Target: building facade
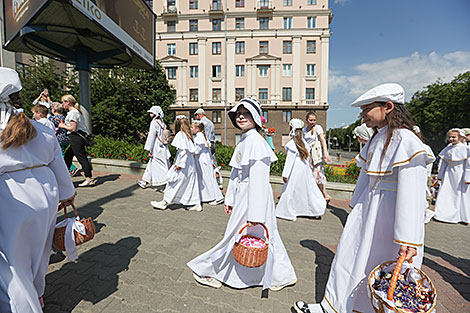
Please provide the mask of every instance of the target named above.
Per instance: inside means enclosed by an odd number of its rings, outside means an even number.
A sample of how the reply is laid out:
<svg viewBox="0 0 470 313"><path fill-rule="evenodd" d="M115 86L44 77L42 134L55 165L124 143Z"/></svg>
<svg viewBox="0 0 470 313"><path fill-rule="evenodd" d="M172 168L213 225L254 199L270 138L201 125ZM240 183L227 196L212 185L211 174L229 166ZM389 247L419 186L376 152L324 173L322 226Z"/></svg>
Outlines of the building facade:
<svg viewBox="0 0 470 313"><path fill-rule="evenodd" d="M275 129L274 142L276 149L282 149L288 138L290 119L296 117L303 119L308 111L315 110L318 116L318 123L326 128L326 112L328 108L328 65L331 11L328 7L328 0L166 0L153 3L153 9L157 15L156 36L157 57L165 70L170 84L174 87L176 98L175 104L170 108L178 114L192 115L197 108L204 108L209 119L214 122L217 140L228 145L235 145L240 137L239 131L232 126L226 113L240 99L248 96L257 98L261 104L267 127Z"/></svg>

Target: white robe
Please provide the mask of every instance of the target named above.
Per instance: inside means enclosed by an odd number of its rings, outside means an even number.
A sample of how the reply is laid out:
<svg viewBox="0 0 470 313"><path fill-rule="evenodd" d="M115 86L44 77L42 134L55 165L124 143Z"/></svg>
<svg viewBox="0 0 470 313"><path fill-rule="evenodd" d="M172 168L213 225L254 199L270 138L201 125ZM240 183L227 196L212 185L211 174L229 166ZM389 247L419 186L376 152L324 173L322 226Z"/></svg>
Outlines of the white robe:
<svg viewBox="0 0 470 313"><path fill-rule="evenodd" d="M270 164L277 159L267 143L256 130L252 129L242 134L242 138L236 147L230 163L232 170L225 200L225 204L233 207L223 239L213 248L192 260L187 264L197 275L202 276L212 277L234 288L243 288L262 285L266 288L283 285L296 280L295 272L277 229L277 223L275 215L273 193L269 182ZM250 268L240 265L233 257L232 251L236 236L241 228L248 222L246 221L262 223L268 228L270 239L267 262L258 268ZM259 236L265 237L264 230L260 225L253 227L248 227L248 233Z"/></svg>
<svg viewBox="0 0 470 313"><path fill-rule="evenodd" d="M166 125L162 121L157 118L154 118L151 123L144 149L152 153L153 157L149 159L146 169L142 178L145 182L149 183L153 186L158 186L166 184L168 179L168 171L170 166L169 161L170 153L167 145L163 144L161 140Z"/></svg>
<svg viewBox="0 0 470 313"><path fill-rule="evenodd" d="M276 217L295 221L298 216L320 216L324 214L327 205L325 200L315 181L313 174L309 165L308 160L302 160L300 156L294 140L292 138L285 147L287 155L283 171L282 176L288 178L287 183L284 183L282 193L276 209ZM308 147L305 141L304 142L305 146Z"/></svg>
<svg viewBox="0 0 470 313"><path fill-rule="evenodd" d="M37 135L29 142L19 147L11 147L5 150L0 148L0 312L28 313L32 312L37 313L42 312L38 298L44 294L45 280L49 260L59 201L71 198L76 193L62 155L62 153L55 136L49 128L35 121L31 121L37 131Z"/></svg>
<svg viewBox="0 0 470 313"><path fill-rule="evenodd" d="M192 141L188 138L184 132L180 131L175 136L171 144L178 149L176 157L173 165L168 172L168 181L164 193L164 199L167 203L180 204L188 206L196 205L200 203L199 189L195 164L195 159L193 154L195 151L195 147ZM181 168L180 170L176 170L175 165Z"/></svg>
<svg viewBox="0 0 470 313"><path fill-rule="evenodd" d="M418 254L414 259L413 265L420 268L423 257L424 231L424 212L427 205L425 198L425 183L427 179L426 165L433 161L433 156L427 154L424 145L414 133L405 129L396 129L382 163L380 162L383 149L387 136L387 126L385 126L367 143L356 158L357 165L362 169L350 205L353 209L349 215L340 240L331 268L322 305L328 313L349 313L353 312L374 313L368 293L367 278L374 267L383 262L395 259L401 246L406 245L417 248Z"/></svg>
<svg viewBox="0 0 470 313"><path fill-rule="evenodd" d="M215 174L212 157L210 149L210 145L204 137L203 133L200 132L195 135L194 141L195 147L196 169L197 169L199 186L201 202L209 202L214 200L218 201L223 199L223 195L218 186L217 180Z"/></svg>
<svg viewBox="0 0 470 313"><path fill-rule="evenodd" d="M463 222L470 223L470 147L462 143L448 146L439 153L442 163L439 171L438 178L441 182L435 205L435 219L446 222L453 223Z"/></svg>

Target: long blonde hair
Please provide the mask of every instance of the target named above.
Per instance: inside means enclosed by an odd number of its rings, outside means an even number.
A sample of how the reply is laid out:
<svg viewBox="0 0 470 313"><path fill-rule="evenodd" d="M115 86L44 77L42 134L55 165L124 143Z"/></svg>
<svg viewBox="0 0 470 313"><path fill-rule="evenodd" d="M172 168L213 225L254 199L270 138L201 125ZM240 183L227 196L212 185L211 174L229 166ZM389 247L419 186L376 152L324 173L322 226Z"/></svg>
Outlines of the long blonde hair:
<svg viewBox="0 0 470 313"><path fill-rule="evenodd" d="M202 133L204 137L206 142L206 146L209 147L210 147L208 143L207 137L205 132L204 125L201 121L201 123L195 123L193 122L192 124L193 126L198 128L201 133Z"/></svg>
<svg viewBox="0 0 470 313"><path fill-rule="evenodd" d="M69 94L63 95L61 99L64 100L64 99L68 101L70 104L72 106L80 112L81 115L82 113L81 108L79 104L77 102L75 98L71 95Z"/></svg>
<svg viewBox="0 0 470 313"><path fill-rule="evenodd" d="M296 129L295 132L295 136L293 136L294 142L296 146L300 156L301 160L307 160L309 156L309 153L305 146L303 139L303 136L302 129Z"/></svg>
<svg viewBox="0 0 470 313"><path fill-rule="evenodd" d="M35 127L31 123L28 117L22 112L15 115L12 115L7 125L3 131L0 136L0 142L3 150L4 150L10 147L19 147L25 144L34 138L37 134ZM16 108L21 108L22 104L21 98L19 92L17 92L10 95L10 103Z"/></svg>
<svg viewBox="0 0 470 313"><path fill-rule="evenodd" d="M176 119L175 124L175 131L176 135L179 131L181 131L186 134L187 138L188 137L193 143L194 141L191 131L189 121L187 118L182 118L180 119Z"/></svg>

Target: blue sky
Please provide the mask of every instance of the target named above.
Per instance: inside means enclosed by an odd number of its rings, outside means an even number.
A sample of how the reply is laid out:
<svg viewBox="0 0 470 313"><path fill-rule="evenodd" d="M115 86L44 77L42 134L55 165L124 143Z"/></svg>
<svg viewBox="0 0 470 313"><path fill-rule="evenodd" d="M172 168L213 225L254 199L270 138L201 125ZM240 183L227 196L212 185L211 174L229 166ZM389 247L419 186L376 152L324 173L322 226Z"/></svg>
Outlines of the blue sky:
<svg viewBox="0 0 470 313"><path fill-rule="evenodd" d="M327 128L334 128L348 125L358 119L359 109L350 107L350 103L361 94L376 85L388 82L400 83L405 89L407 101L417 91L439 79L446 81L452 80L456 75L470 70L470 0L330 0L329 4L334 16L330 25L332 33L330 40L329 101Z"/></svg>

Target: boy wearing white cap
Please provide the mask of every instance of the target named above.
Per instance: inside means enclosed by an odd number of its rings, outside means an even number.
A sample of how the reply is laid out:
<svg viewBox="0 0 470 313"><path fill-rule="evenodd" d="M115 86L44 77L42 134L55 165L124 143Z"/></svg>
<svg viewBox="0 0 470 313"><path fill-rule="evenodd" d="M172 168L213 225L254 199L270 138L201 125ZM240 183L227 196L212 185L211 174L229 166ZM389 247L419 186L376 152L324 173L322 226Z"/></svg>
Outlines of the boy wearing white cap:
<svg viewBox="0 0 470 313"><path fill-rule="evenodd" d="M331 313L374 312L367 290L367 278L372 269L379 264L396 258L398 254L405 254L408 261L417 267L421 266L423 255L424 233L424 214L427 203L425 198L427 174L426 165L434 160L433 156L427 154L421 139L411 130L414 124L411 116L404 106L404 90L399 84L383 84L368 91L354 101L353 106L362 108L361 116L367 126L375 129L376 133L367 143L355 159L361 171L350 205L352 209L345 226L332 265L323 300L321 304L307 304L302 301L295 302L296 312L311 313L326 312Z"/></svg>
<svg viewBox="0 0 470 313"><path fill-rule="evenodd" d="M231 215L227 225L223 239L213 248L189 262L188 265L194 272L193 276L198 283L220 289L223 283L231 287L240 289L255 286L263 286L263 289L279 290L296 282L296 276L279 234L275 215L273 193L269 182L270 164L278 159L259 132L262 126L260 117L261 111L259 103L253 99L245 98L230 110L228 114L234 126L242 131L242 138L236 147L230 163L232 170L229 184L227 189L224 208L226 213ZM247 224L247 233L266 239L269 243L266 263L259 267L250 268L240 265L234 258L232 252L235 243L239 238L238 233ZM269 230L269 241L263 229L262 224Z"/></svg>
<svg viewBox="0 0 470 313"><path fill-rule="evenodd" d="M152 119L144 149L149 152L149 161L141 181L140 179L136 182L140 187L145 188L149 186L161 186L166 184L168 179L169 161L170 153L168 147L168 132L167 127L163 120L164 114L160 106L153 106L146 112L149 112Z"/></svg>
<svg viewBox="0 0 470 313"><path fill-rule="evenodd" d="M443 149L439 154L442 161L438 176L441 184L437 197L435 207L435 219L441 221L451 223L456 223L461 222L465 224L470 223L470 147L464 144L465 138L465 134L462 129L454 128L448 131L448 141L451 143Z"/></svg>
<svg viewBox="0 0 470 313"><path fill-rule="evenodd" d="M289 122L291 130L289 134L292 138L285 146L287 156L282 174L284 182L282 193L276 208L276 217L295 221L298 216L303 216L318 217L324 214L327 203L317 185L309 164L309 153L307 149L308 145L303 138L302 130L304 125L302 120L295 118Z"/></svg>

